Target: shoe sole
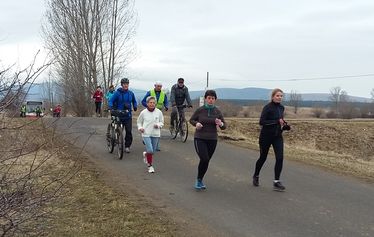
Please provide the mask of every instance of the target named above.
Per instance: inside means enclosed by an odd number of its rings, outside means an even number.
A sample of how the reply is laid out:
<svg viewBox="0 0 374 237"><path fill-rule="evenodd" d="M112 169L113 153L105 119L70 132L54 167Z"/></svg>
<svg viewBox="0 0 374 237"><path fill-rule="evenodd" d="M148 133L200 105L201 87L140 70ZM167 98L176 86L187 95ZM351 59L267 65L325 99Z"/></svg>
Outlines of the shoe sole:
<svg viewBox="0 0 374 237"><path fill-rule="evenodd" d="M280 192L285 192L285 189L273 188L273 191Z"/></svg>

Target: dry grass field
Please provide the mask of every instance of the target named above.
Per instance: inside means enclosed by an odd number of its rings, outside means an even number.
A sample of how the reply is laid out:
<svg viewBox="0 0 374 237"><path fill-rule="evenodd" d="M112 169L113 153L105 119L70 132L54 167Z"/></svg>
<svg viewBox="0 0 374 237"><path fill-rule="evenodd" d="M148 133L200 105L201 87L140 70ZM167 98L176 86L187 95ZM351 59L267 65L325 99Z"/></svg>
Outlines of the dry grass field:
<svg viewBox="0 0 374 237"><path fill-rule="evenodd" d="M300 120L293 119L289 120L293 130L284 133L285 145L285 158L320 166L338 172L353 175L370 181L374 181L374 120L336 120L306 119ZM227 118L228 129L220 133L220 136L227 141L240 146L258 150L258 139L260 128L258 124L258 119L231 118Z"/></svg>

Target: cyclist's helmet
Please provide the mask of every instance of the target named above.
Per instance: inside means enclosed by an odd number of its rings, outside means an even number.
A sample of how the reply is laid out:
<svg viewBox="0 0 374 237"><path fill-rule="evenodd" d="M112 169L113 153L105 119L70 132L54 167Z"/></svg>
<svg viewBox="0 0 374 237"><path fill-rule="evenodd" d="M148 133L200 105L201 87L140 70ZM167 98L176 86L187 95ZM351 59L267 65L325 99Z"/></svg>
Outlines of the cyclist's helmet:
<svg viewBox="0 0 374 237"><path fill-rule="evenodd" d="M129 79L128 78L125 78L121 79L121 83L120 81L121 85L124 84L129 84Z"/></svg>

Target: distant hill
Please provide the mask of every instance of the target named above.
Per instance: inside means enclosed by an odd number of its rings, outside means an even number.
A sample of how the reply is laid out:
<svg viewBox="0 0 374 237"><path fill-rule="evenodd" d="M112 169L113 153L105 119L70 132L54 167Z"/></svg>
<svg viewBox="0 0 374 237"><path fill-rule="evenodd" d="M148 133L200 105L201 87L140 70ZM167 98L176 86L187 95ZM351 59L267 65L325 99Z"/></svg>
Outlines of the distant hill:
<svg viewBox="0 0 374 237"><path fill-rule="evenodd" d="M219 99L232 100L269 100L270 95L272 90L270 89L250 87L251 88L234 89L236 88L216 88L217 95ZM329 101L330 94L326 93L306 93L301 95L303 101ZM41 97L43 89L41 84L34 83L31 87L27 97L28 101L29 99L36 100ZM137 88L131 88L135 95L137 99L142 99L146 92L145 90L135 89ZM191 99L196 99L204 95L205 90L201 90L197 91L190 91ZM372 102L369 98L349 96L350 100L354 102ZM289 100L288 99L287 92L285 96L285 101Z"/></svg>
<svg viewBox="0 0 374 237"><path fill-rule="evenodd" d="M232 100L269 100L272 89L256 88L245 88L241 89L229 88L217 88L216 91L219 99ZM303 101L329 101L330 94L326 93L306 93L301 95ZM361 97L349 96L350 100L354 102L369 102L372 101L368 98ZM204 95L204 91L203 90L199 91L190 91L191 98L195 99L200 96ZM288 100L288 95L286 92L285 100Z"/></svg>

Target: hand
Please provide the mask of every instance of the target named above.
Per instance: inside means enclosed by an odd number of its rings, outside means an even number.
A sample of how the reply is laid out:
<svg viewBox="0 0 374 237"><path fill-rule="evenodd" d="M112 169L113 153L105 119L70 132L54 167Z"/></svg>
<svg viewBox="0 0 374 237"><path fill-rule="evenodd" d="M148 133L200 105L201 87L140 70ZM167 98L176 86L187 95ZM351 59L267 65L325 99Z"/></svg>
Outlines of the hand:
<svg viewBox="0 0 374 237"><path fill-rule="evenodd" d="M204 126L202 124L198 122L197 124L196 122L196 129L200 129Z"/></svg>
<svg viewBox="0 0 374 237"><path fill-rule="evenodd" d="M139 132L144 133L144 128L139 128L139 130L138 128Z"/></svg>
<svg viewBox="0 0 374 237"><path fill-rule="evenodd" d="M215 120L215 124L221 127L222 125L223 127L223 121L222 123L221 119L216 118Z"/></svg>
<svg viewBox="0 0 374 237"><path fill-rule="evenodd" d="M282 118L278 120L280 121L279 122L281 126L284 126L285 122Z"/></svg>

